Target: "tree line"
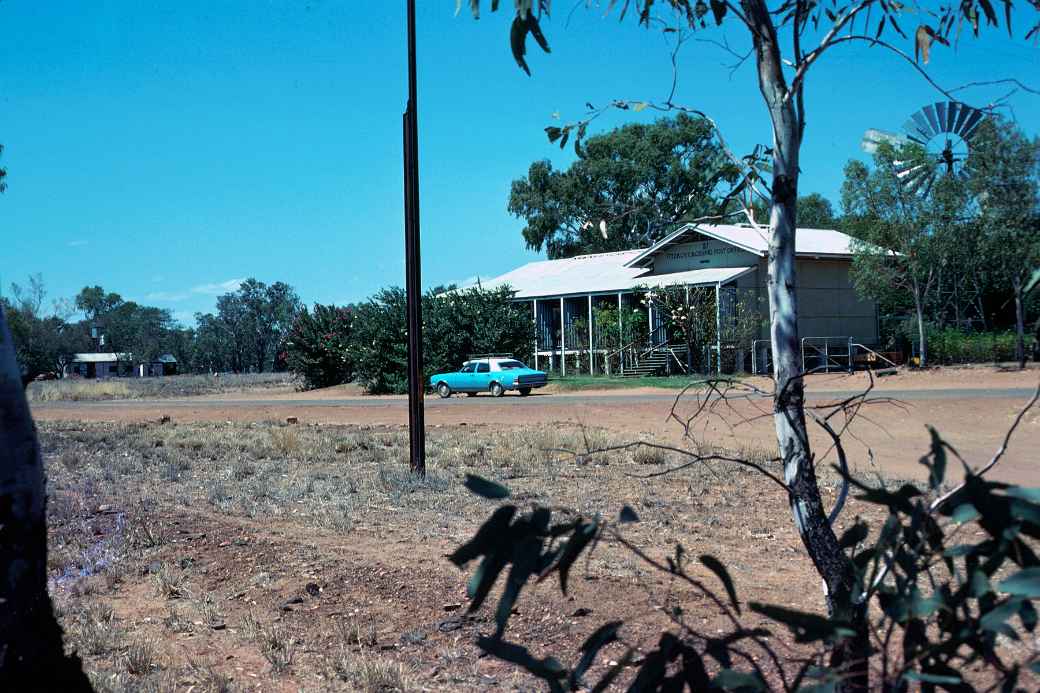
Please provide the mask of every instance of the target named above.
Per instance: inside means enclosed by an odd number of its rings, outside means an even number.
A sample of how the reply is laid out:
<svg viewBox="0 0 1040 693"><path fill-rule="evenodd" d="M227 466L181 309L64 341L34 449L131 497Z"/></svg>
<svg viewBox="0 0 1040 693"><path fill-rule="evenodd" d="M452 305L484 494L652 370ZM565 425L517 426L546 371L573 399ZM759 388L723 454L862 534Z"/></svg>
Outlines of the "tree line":
<svg viewBox="0 0 1040 693"><path fill-rule="evenodd" d="M303 305L292 287L282 282L267 284L252 278L246 280L236 289L218 297L215 313L196 314L196 327L187 327L175 320L168 309L143 305L96 285L85 287L72 298L58 298L49 302L43 275L35 274L24 283L11 283L9 296L0 297L12 335L17 360L24 378L49 373L62 376L75 353L97 351L122 355L134 363L147 363L164 354L171 354L177 359L179 371L187 373L214 372L262 372L286 369L285 338Z"/></svg>
<svg viewBox="0 0 1040 693"><path fill-rule="evenodd" d="M401 287L387 287L360 302L342 306L316 304L308 310L292 287L282 282L267 284L252 278L217 298L215 312L195 314L195 327L179 325L168 309L142 305L97 286L84 287L74 298L48 301L44 278L36 273L23 284L11 283L9 297L0 297L13 338L17 362L25 378L48 373L63 376L75 353L98 351L126 356L128 363L146 363L166 353L176 357L180 373L291 371L300 376L306 387L326 387L356 380L372 393L401 393L407 391L405 293ZM534 329L528 311L512 302L510 290L458 289L453 285L434 287L423 296L424 369L427 374L456 368L473 353L508 352L527 359L533 347ZM102 344L91 335L94 328L105 337Z"/></svg>

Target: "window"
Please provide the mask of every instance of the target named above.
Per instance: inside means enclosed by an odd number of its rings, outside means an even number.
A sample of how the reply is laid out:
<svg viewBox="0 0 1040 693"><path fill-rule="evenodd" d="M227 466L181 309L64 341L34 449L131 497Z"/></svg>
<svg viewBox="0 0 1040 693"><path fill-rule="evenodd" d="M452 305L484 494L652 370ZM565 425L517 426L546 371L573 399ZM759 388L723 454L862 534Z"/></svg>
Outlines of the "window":
<svg viewBox="0 0 1040 693"><path fill-rule="evenodd" d="M475 368L475 364L471 363L465 363L459 372L466 373L470 373L474 372Z"/></svg>
<svg viewBox="0 0 1040 693"><path fill-rule="evenodd" d="M477 364L476 373L485 373L490 372L490 367L488 362L481 362Z"/></svg>
<svg viewBox="0 0 1040 693"><path fill-rule="evenodd" d="M523 363L516 360L507 360L498 362L499 369L504 371L505 370L522 369L527 367Z"/></svg>

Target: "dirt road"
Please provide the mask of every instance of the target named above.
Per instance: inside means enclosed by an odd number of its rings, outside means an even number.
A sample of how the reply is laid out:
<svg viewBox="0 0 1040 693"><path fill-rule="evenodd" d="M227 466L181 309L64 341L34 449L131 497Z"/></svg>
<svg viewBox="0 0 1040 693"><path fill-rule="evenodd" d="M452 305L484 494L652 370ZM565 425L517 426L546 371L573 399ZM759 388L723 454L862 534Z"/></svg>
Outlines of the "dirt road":
<svg viewBox="0 0 1040 693"><path fill-rule="evenodd" d="M875 470L889 477L919 478L923 469L918 461L929 445L928 426L934 426L972 465L981 465L992 457L1035 386L1035 373L953 372L949 374L914 374L876 381L872 397L850 429L845 443L851 464L861 471ZM33 406L34 416L41 420L146 421L168 416L174 421L281 421L294 416L303 424L340 424L402 426L407 423L407 403L404 397L367 397L348 386L318 392L200 397L191 399L40 403ZM518 426L535 423L609 428L632 436L681 443L683 431L676 421L668 419L679 392L647 389L539 394L524 398L514 395L495 400L487 396L425 399L426 419L428 426ZM749 447L771 449L775 440L767 397L750 397L733 402L715 416L697 418L691 432L699 442L739 449ZM998 477L1015 483L1040 484L1035 451L1040 449L1040 408L1035 408L1023 418L1004 461L997 469ZM809 403L819 406L860 392L866 383L865 375L817 376L808 385ZM698 404L695 393L681 398L675 410L686 418ZM824 452L830 444L821 431L813 431L815 449ZM752 381L765 389L769 383ZM831 455L821 461L834 462Z"/></svg>

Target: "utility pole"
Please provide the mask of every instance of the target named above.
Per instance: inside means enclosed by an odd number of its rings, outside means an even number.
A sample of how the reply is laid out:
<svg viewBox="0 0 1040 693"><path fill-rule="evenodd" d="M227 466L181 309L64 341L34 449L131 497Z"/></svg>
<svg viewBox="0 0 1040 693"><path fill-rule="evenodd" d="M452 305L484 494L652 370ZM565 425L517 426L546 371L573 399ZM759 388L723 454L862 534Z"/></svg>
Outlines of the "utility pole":
<svg viewBox="0 0 1040 693"><path fill-rule="evenodd" d="M422 379L421 284L417 104L415 29L415 0L407 0L408 82L408 104L403 116L404 150L404 187L407 317L410 468L412 473L421 477L425 476L424 384Z"/></svg>

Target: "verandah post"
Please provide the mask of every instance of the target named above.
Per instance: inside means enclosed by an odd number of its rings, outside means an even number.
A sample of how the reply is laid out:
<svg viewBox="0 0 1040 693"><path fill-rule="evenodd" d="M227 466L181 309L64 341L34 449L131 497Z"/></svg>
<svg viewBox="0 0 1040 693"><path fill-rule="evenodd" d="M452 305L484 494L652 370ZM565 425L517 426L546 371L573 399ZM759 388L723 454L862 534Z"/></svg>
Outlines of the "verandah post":
<svg viewBox="0 0 1040 693"><path fill-rule="evenodd" d="M533 308L534 334L534 369L538 371L538 363L539 329L537 305L537 298L534 298L532 302Z"/></svg>
<svg viewBox="0 0 1040 693"><path fill-rule="evenodd" d="M619 347L618 351L620 367L620 374L624 376L624 353L623 348L625 347L623 329L622 306L623 306L622 293L618 292L617 296L618 302L618 317L619 339Z"/></svg>
<svg viewBox="0 0 1040 693"><path fill-rule="evenodd" d="M593 324L592 301L592 295L588 294L588 320L589 342L589 374L594 376L594 363L593 340Z"/></svg>
<svg viewBox="0 0 1040 693"><path fill-rule="evenodd" d="M716 301L716 338L717 358L716 367L718 375L721 375L721 310L720 297L721 293L720 289L721 285L717 282L715 287Z"/></svg>
<svg viewBox="0 0 1040 693"><path fill-rule="evenodd" d="M561 347L561 363L562 375L566 377L566 346L565 333L566 327L565 304L564 298L560 296L561 337L560 341Z"/></svg>

